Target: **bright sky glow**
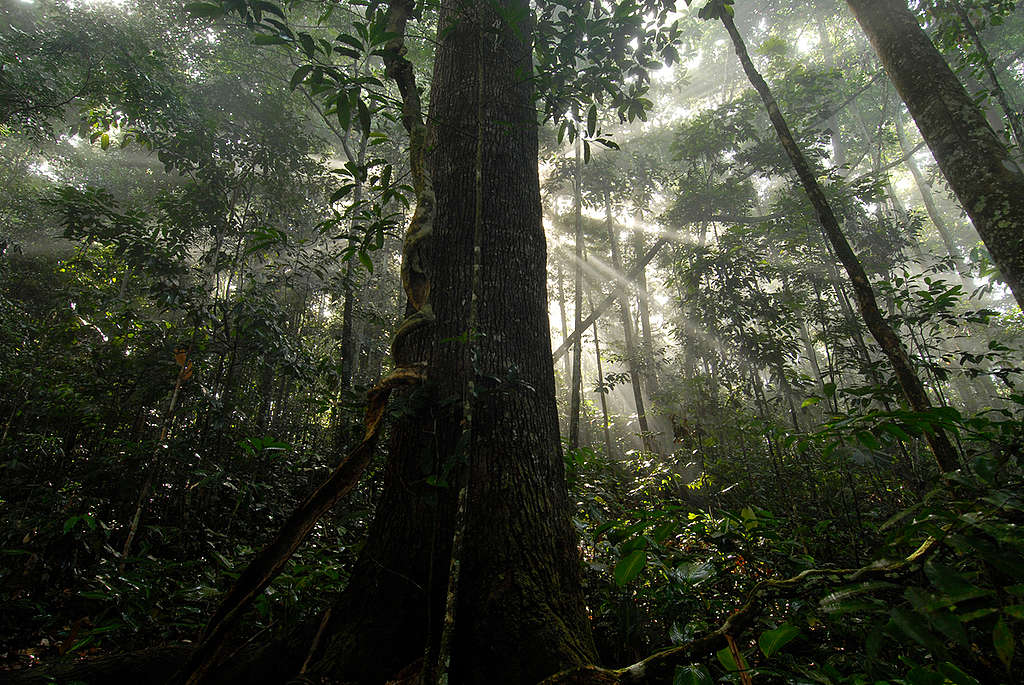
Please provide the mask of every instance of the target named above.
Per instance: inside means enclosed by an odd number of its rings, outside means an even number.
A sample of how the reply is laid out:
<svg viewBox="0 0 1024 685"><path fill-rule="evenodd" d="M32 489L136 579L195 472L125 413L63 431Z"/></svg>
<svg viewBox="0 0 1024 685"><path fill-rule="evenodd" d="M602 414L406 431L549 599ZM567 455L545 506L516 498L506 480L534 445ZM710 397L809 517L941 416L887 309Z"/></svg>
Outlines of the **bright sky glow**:
<svg viewBox="0 0 1024 685"><path fill-rule="evenodd" d="M818 46L820 42L820 37L817 33L811 32L802 32L797 41L797 50L802 55L808 54Z"/></svg>
<svg viewBox="0 0 1024 685"><path fill-rule="evenodd" d="M48 160L40 160L29 165L30 172L36 175L45 177L53 181L59 180L59 175L54 167L50 163Z"/></svg>

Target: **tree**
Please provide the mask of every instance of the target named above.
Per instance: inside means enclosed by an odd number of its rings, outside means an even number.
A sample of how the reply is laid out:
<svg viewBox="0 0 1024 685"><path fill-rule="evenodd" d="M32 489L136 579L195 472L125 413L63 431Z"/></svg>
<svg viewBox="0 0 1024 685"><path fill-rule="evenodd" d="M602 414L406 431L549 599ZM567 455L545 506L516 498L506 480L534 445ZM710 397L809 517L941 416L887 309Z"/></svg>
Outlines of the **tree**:
<svg viewBox="0 0 1024 685"><path fill-rule="evenodd" d="M905 0L848 0L849 5L869 39L891 80L910 111L944 175L971 219L1018 303L1024 307L1024 182L1024 172L989 126L982 111L972 99L906 6Z"/></svg>
<svg viewBox="0 0 1024 685"><path fill-rule="evenodd" d="M362 681L386 679L427 652L443 657L441 616L445 613L449 569L461 568L455 594L451 665L452 682L520 683L534 681L568 666L595 659L579 583L579 565L564 484L547 324L544 238L541 225L535 118L532 105L530 20L525 0L507 0L495 6L442 3L431 102L431 171L437 203L430 255L430 301L437 321L409 337L406 349L395 353L426 362L428 384L403 399L415 407L395 428L385 488L365 549L351 581L333 614L339 617L319 668L339 678ZM458 483L466 484L464 522L456 523ZM462 537L461 547L452 545L453 535Z"/></svg>
<svg viewBox="0 0 1024 685"><path fill-rule="evenodd" d="M881 313L873 290L864 268L843 234L837 219L820 186L810 165L795 141L766 82L754 66L733 20L734 11L729 0L718 0L701 10L702 15L720 18L728 32L748 78L762 99L778 136L814 208L823 229L849 276L861 314L868 328L892 364L904 396L913 410L927 413L932 407L923 385L898 337ZM949 472L958 468L958 455L945 433L938 429L928 434L927 439L940 469Z"/></svg>

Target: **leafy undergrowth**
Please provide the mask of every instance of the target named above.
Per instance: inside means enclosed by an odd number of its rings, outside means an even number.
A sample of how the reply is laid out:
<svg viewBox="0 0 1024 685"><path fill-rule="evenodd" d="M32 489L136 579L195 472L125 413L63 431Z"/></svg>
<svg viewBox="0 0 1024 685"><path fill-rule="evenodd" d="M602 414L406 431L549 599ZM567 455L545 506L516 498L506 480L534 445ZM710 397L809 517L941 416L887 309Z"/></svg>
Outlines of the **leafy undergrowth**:
<svg viewBox="0 0 1024 685"><path fill-rule="evenodd" d="M694 477L693 462L666 468L637 454L631 486L611 475L624 467L588 450L570 453L568 462L581 507L577 525L583 536L588 575L588 599L602 655L610 665L625 666L662 649L689 642L716 629L738 611L753 611L754 624L709 659L677 668L676 684L770 682L839 684L890 683L925 685L1019 682L1019 644L1024 618L1024 476L1019 459L1020 423L1004 413L968 419L946 409L926 417L903 412L870 414L828 424L811 435L792 435L781 459L746 462L751 481L733 480L735 461L706 459L706 468ZM914 450L915 437L939 424L956 436L972 458L970 467L933 481L933 488L919 495L909 488L903 466L890 456L896 443Z"/></svg>

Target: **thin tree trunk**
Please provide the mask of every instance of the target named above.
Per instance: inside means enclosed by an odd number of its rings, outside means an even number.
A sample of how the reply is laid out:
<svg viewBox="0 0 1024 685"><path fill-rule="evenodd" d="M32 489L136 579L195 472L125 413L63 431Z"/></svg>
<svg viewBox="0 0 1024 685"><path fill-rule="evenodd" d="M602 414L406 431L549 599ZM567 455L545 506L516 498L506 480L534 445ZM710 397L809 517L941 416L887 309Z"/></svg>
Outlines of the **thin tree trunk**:
<svg viewBox="0 0 1024 685"><path fill-rule="evenodd" d="M641 268L635 282L638 295L638 306L642 335L641 348L642 352L644 376L648 397L655 395L658 391L657 368L655 363L650 318L650 294L647 287L646 268ZM633 250L634 260L639 261L643 255L644 241L641 233L637 230L633 235Z"/></svg>
<svg viewBox="0 0 1024 685"><path fill-rule="evenodd" d="M604 386L603 368L600 350L599 333L596 320L593 325L595 352L595 358L597 370L600 400L602 410L603 428L603 434L606 450L606 456L610 458L614 457L613 445L610 434L609 421L609 414L607 402L607 392Z"/></svg>
<svg viewBox="0 0 1024 685"><path fill-rule="evenodd" d="M955 242L948 223L936 204L932 190L913 157L909 152L910 148L905 132L901 116L897 115L895 119L897 136L901 150L905 157L905 164L910 171L920 194L927 214L939 234L948 255L955 265L962 278L967 279L967 269L960 251Z"/></svg>
<svg viewBox="0 0 1024 685"><path fill-rule="evenodd" d="M564 280L564 275L561 261L559 261L557 267L557 278L558 300L562 339L564 344L569 335L565 303ZM572 381L572 363L569 357L563 357L563 368L564 380L568 388Z"/></svg>
<svg viewBox="0 0 1024 685"><path fill-rule="evenodd" d="M584 241L582 223L582 196L581 153L582 141L579 134L575 140L575 159L573 180L575 245L574 282L574 327L578 330L582 329L583 275L583 263ZM580 445L580 415L582 374L582 339L578 338L573 349L569 415L569 449L577 449Z"/></svg>
<svg viewBox="0 0 1024 685"><path fill-rule="evenodd" d="M562 343L552 354L553 361L557 362L584 332L589 327L613 305L618 301L618 292L613 292L602 300L586 319L582 321L581 326L568 335ZM640 262L625 276L625 280L630 281L635 278L640 269L644 268L656 255L664 245L668 243L667 239L661 237L648 251Z"/></svg>
<svg viewBox="0 0 1024 685"><path fill-rule="evenodd" d="M747 76L763 101L776 132L799 177L825 231L849 277L862 315L869 330L890 360L906 399L914 411L928 412L932 407L925 390L895 332L889 325L878 308L874 292L862 265L847 241L815 175L792 135L767 84L756 69L729 12L721 11L719 16L730 36ZM938 427L925 435L941 471L950 471L958 468L958 455L944 432Z"/></svg>
<svg viewBox="0 0 1024 685"><path fill-rule="evenodd" d="M994 68L994 65L982 40L975 26L960 0L948 0L961 20L967 33L970 37L980 58L991 89L994 93L1006 119L1009 123L1010 129L1019 154L1024 153L1024 128L1019 115L1012 106L1005 91L1000 83Z"/></svg>
<svg viewBox="0 0 1024 685"><path fill-rule="evenodd" d="M628 297L625 286L620 282L616 282L616 290L619 300L620 316L623 329L625 349L641 437L644 449L649 452L656 452L646 415L642 386L637 360L637 352L634 338ZM612 213L611 198L606 192L605 198L606 210L606 221L611 248L612 266L617 274L623 273L622 264Z"/></svg>

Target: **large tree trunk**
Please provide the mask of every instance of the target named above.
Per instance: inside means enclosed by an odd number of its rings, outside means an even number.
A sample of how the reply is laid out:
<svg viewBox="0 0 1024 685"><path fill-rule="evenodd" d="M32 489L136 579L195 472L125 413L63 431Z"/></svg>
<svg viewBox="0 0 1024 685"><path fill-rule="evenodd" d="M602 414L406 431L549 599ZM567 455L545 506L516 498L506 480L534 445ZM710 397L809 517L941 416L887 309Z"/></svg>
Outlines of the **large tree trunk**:
<svg viewBox="0 0 1024 685"><path fill-rule="evenodd" d="M556 412L547 315L545 261L537 165L537 133L529 80L531 53L529 25L508 26L484 2L462 13L454 0L441 6L430 115L435 131L432 166L437 202L431 265L431 303L437 321L410 342L427 362L428 385L407 397L408 417L395 427L384 492L364 550L348 587L335 608L323 656L313 670L347 681L382 682L438 644L454 529L455 487L434 487L426 480L460 482L457 474L468 461L467 496L451 655L451 683L532 683L571 665L592 662L595 656L579 583L579 561L564 478ZM502 0L506 17L528 10L527 0ZM479 283L474 289L474 235L479 241ZM472 425L463 427L463 401L472 403ZM471 301L477 298L475 335L469 335ZM476 392L467 396L468 367L473 367Z"/></svg>
<svg viewBox="0 0 1024 685"><path fill-rule="evenodd" d="M846 0L868 37L894 85L910 111L944 175L970 217L1019 304L1024 304L1024 174L988 124L982 111L973 101L908 9L905 0Z"/></svg>

